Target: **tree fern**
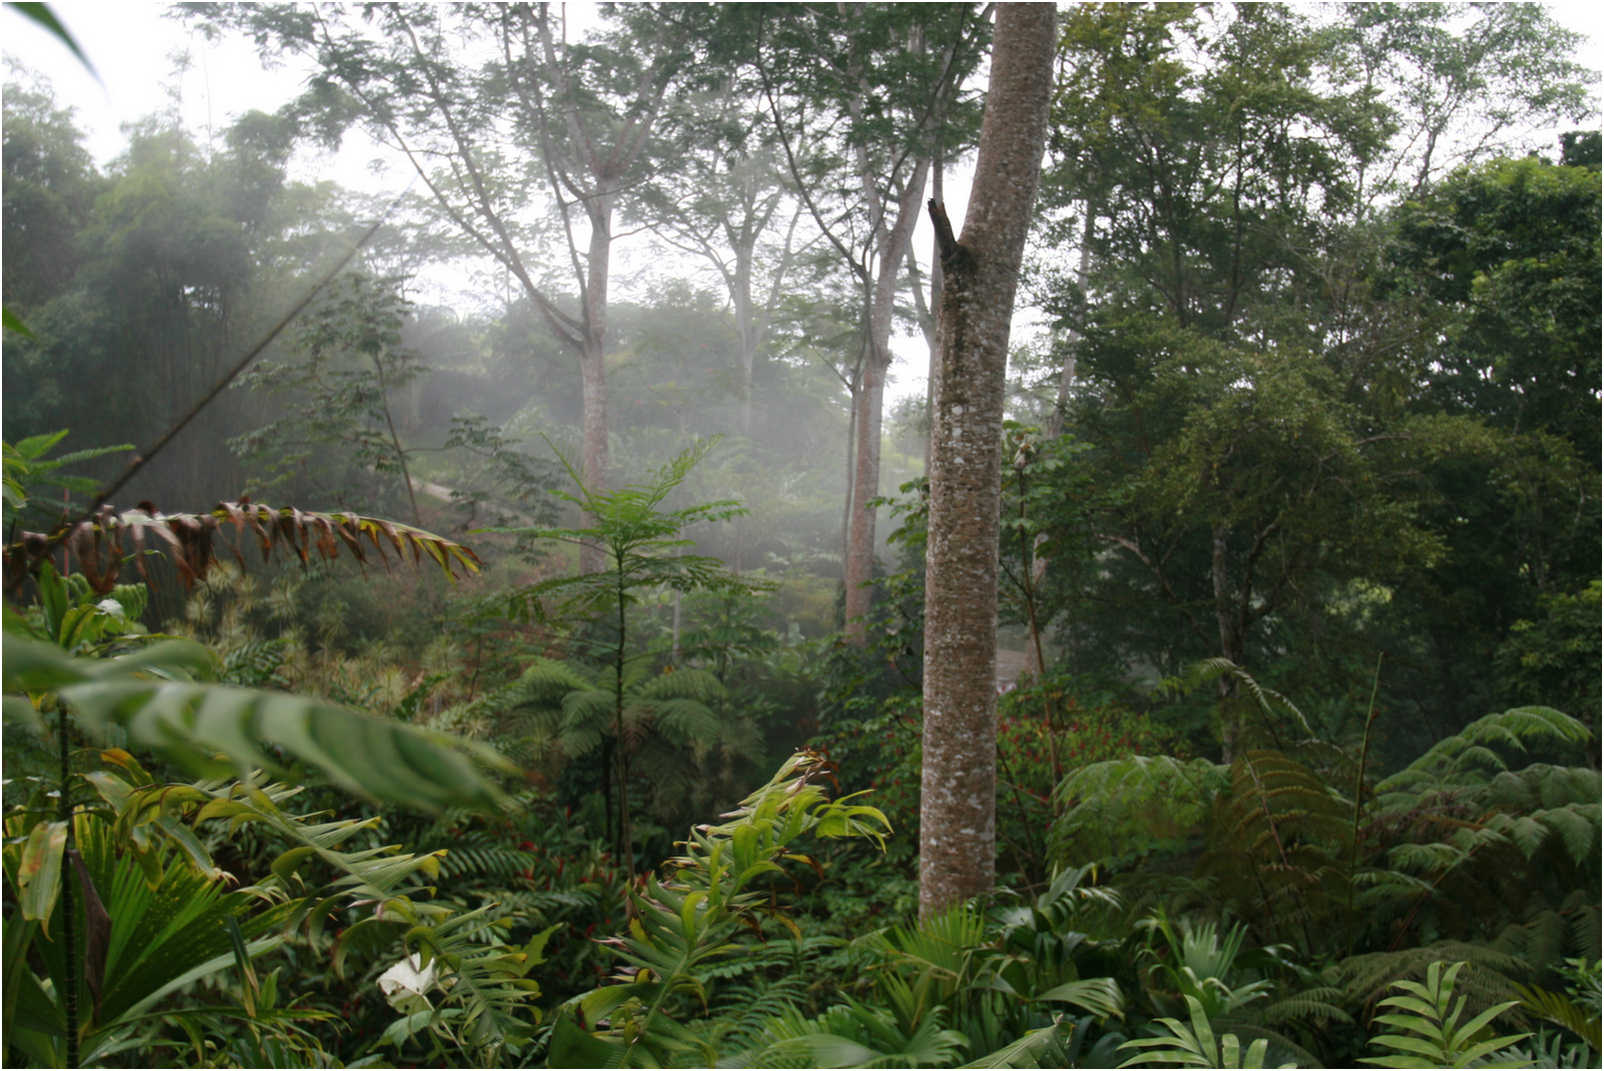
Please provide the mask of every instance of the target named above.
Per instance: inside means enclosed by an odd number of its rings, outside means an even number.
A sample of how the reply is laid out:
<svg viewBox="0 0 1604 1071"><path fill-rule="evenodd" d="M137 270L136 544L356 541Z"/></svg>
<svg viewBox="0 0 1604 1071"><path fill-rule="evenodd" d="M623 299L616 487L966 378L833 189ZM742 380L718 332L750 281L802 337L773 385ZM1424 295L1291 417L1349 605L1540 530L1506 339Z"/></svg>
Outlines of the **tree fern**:
<svg viewBox="0 0 1604 1071"><path fill-rule="evenodd" d="M1087 765L1065 777L1053 794L1060 814L1051 827L1048 848L1049 858L1056 866L1071 867L1095 860L1115 865L1157 851L1175 851L1202 833L1213 797L1226 785L1226 768L1202 759L1182 760L1167 756L1134 756Z"/></svg>
<svg viewBox="0 0 1604 1071"><path fill-rule="evenodd" d="M1229 791L1218 796L1201 872L1212 876L1239 916L1256 919L1264 940L1294 940L1306 948L1314 944L1313 933L1320 929L1345 931L1347 923L1350 853L1354 806L1303 763L1277 751L1251 750L1241 755L1231 767Z"/></svg>
<svg viewBox="0 0 1604 1071"><path fill-rule="evenodd" d="M1409 806L1419 793L1450 791L1457 786L1483 786L1537 749L1550 749L1579 756L1592 734L1580 721L1547 707L1522 707L1482 717L1455 734L1440 741L1409 766L1376 785L1376 804L1383 812Z"/></svg>
<svg viewBox="0 0 1604 1071"><path fill-rule="evenodd" d="M1390 986L1400 977L1424 977L1432 964L1449 961L1465 963L1456 975L1457 989L1478 1010L1497 1002L1513 990L1514 978L1524 973L1527 967L1523 959L1481 944L1462 941L1438 941L1431 944L1381 952L1365 953L1343 959L1336 966L1337 977L1350 1006L1370 1006L1382 998Z"/></svg>
<svg viewBox="0 0 1604 1071"><path fill-rule="evenodd" d="M809 1001L809 981L800 973L790 973L773 980L759 974L746 982L724 988L708 1022L709 1045L716 1051L727 1054L720 1059L719 1066L757 1066L750 1062L750 1051L762 1045L765 1028L769 1021L800 1012Z"/></svg>

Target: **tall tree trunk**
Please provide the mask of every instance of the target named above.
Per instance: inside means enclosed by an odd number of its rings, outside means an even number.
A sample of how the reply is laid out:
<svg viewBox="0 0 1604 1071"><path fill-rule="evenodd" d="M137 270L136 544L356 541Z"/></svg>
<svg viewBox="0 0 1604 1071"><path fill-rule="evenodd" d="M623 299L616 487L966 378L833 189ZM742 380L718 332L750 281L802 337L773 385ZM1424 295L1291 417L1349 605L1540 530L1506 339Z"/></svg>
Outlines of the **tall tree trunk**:
<svg viewBox="0 0 1604 1071"><path fill-rule="evenodd" d="M753 379L756 353L760 343L759 330L751 293L755 237L753 233L749 241L737 247L735 271L730 286L739 339L737 395L739 399L738 428L742 437L751 438Z"/></svg>
<svg viewBox="0 0 1604 1071"><path fill-rule="evenodd" d="M609 190L596 195L585 205L591 228L582 297L584 310L581 352L583 434L582 473L588 490L598 493L606 487L609 456L607 400L607 378L605 362L612 217L616 194ZM580 549L580 570L587 574L600 572L608 568L605 547L585 542Z"/></svg>
<svg viewBox="0 0 1604 1071"><path fill-rule="evenodd" d="M926 420L932 429L937 385L940 368L941 327L939 317L943 286L940 243L939 236L933 236L932 261L929 304L930 312L928 328L924 328L929 356L927 375ZM939 151L932 165L932 199L939 204L944 204L944 159ZM925 438L923 462L928 475L930 456L930 437L928 428Z"/></svg>
<svg viewBox="0 0 1604 1071"><path fill-rule="evenodd" d="M859 389L856 396L856 429L855 470L851 490L850 520L845 558L845 625L847 642L860 646L866 643L866 617L871 603L875 540L875 512L869 502L878 495L884 386L892 355L889 344L898 279L911 241L925 189L930 160L928 156L917 161L898 201L897 217L892 227L886 232L877 251L875 277L868 320L868 336Z"/></svg>
<svg viewBox="0 0 1604 1071"><path fill-rule="evenodd" d="M1025 239L1030 224L1044 147L1053 71L1055 8L1049 4L1004 4L998 6L990 80L974 181L961 243L955 241L943 207L932 202L931 213L941 239L944 276L941 363L931 445L929 535L927 558L923 755L920 827L920 911L925 917L992 888L995 873L996 637L1001 430L1009 329Z"/></svg>
<svg viewBox="0 0 1604 1071"><path fill-rule="evenodd" d="M1252 585L1244 578L1244 590L1240 595L1230 582L1228 567L1228 529L1223 523L1216 522L1211 527L1211 581L1215 604L1215 615L1221 656L1237 665L1243 663L1245 633L1239 600L1245 600ZM1221 723L1222 761L1229 763L1234 757L1239 727L1229 705L1237 689L1236 679L1223 674L1216 685Z"/></svg>
<svg viewBox="0 0 1604 1071"><path fill-rule="evenodd" d="M1081 336L1078 328L1071 326L1066 332L1066 354L1057 389L1054 408L1048 419L1046 431L1050 438L1063 434L1068 405L1076 376L1076 348ZM1090 260L1090 246L1095 234L1097 208L1089 197L1084 203L1085 216L1075 276L1075 286L1083 295L1089 278Z"/></svg>
<svg viewBox="0 0 1604 1071"><path fill-rule="evenodd" d="M871 604L875 538L875 513L869 502L878 492L882 414L886 365L871 353L866 353L859 387L853 398L855 441L845 561L845 629L848 642L861 646L866 642L866 617Z"/></svg>

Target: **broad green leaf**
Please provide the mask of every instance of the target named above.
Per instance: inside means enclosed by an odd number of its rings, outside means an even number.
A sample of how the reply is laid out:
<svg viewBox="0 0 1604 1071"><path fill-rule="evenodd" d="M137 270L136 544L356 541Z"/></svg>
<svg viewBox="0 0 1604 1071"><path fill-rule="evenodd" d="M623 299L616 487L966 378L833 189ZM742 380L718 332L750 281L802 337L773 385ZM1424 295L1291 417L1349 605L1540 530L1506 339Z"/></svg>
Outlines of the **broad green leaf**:
<svg viewBox="0 0 1604 1071"><path fill-rule="evenodd" d="M30 832L22 852L17 877L22 918L39 922L44 930L48 931L50 918L57 901L68 828L64 820L37 823Z"/></svg>

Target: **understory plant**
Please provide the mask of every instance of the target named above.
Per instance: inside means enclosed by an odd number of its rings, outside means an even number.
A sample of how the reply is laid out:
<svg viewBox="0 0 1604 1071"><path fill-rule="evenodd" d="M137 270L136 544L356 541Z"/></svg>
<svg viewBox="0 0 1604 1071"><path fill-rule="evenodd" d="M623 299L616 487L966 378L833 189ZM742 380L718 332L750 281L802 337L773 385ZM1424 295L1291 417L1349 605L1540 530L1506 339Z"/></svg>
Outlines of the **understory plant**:
<svg viewBox="0 0 1604 1071"><path fill-rule="evenodd" d="M254 961L295 941L344 961L357 932L367 953L382 954L381 931L392 946L410 945L453 981L449 1006L403 1023L403 1037L424 1029L452 1031L459 1016L475 1028L478 1047L516 1046L529 1035L527 971L540 950L470 939L462 913L429 900L426 883L438 875L439 854L406 854L393 845L351 848L378 819L339 818L291 809L299 792L260 773L306 762L352 794L428 808L459 804L496 809L504 798L484 771L502 762L483 748L303 696L218 684L212 653L190 641L146 637L126 616L143 604L142 588L123 585L104 598L81 576L59 577L43 563L35 574L40 600L27 614L5 608L5 711L10 730L53 735L59 762L16 778L21 801L7 810L5 873L14 916L7 920L4 1010L8 1047L38 1066L74 1066L103 1061L131 1047L147 1051L193 1049L197 1060L211 1060L212 1035L246 1047L234 1059L262 1063L272 1051L320 1061L322 1042L313 1029L331 1018L326 1010L280 1000L274 972L259 972ZM219 847L253 833L274 846L261 872L235 873L218 862ZM199 782L155 778L125 747L148 749L203 776ZM197 1001L193 986L226 968L239 977L223 1003ZM330 918L341 928L341 944L328 932Z"/></svg>
<svg viewBox="0 0 1604 1071"><path fill-rule="evenodd" d="M1520 1066L1522 1062L1498 1062L1499 1055L1528 1037L1528 1033L1488 1037L1493 1020L1517 1005L1519 1001L1506 1001L1487 1008L1470 1018L1462 1021L1467 999L1463 994L1455 999L1454 982L1465 965L1462 961L1446 967L1439 961L1428 966L1424 983L1404 979L1393 983L1394 993L1380 1000L1379 1006L1393 1010L1376 1016L1375 1023L1384 1025L1390 1032L1372 1035L1370 1044L1390 1051L1386 1055L1366 1057L1361 1062L1381 1067L1412 1068L1488 1066Z"/></svg>
<svg viewBox="0 0 1604 1071"><path fill-rule="evenodd" d="M1517 983L1549 985L1566 957L1598 955L1599 775L1590 760L1592 735L1582 722L1547 707L1521 707L1475 720L1393 775L1371 782L1360 756L1306 736L1283 721L1282 748L1246 747L1228 764L1153 754L1093 764L1068 775L1057 790L1063 812L1052 830L1049 856L1058 862L1105 858L1138 904L1176 904L1178 911L1216 920L1222 934L1240 924L1251 948L1285 947L1289 963L1322 963L1320 971L1281 972L1293 1000L1310 998L1355 1019L1399 978L1421 978L1433 961L1467 961L1454 980L1475 1014L1509 999ZM1328 1011L1329 1028L1297 1035L1299 1044L1343 1047L1363 1040ZM1183 1024L1188 1009L1177 1004L1164 1012Z"/></svg>
<svg viewBox="0 0 1604 1071"><path fill-rule="evenodd" d="M709 695L663 695L657 705L642 702L645 673L639 665L653 655L633 648L630 611L647 593L666 587L679 591L706 589L749 592L763 586L731 575L717 559L689 552L696 544L683 533L691 524L725 520L745 513L732 499L667 509L665 502L718 441L708 438L687 449L644 482L608 491L587 487L572 463L558 455L578 491L554 493L579 508L590 523L583 527L519 529L516 534L539 541L566 543L602 551L606 569L552 578L517 592L512 599L513 609L571 629L571 641L603 668L599 677L572 670L566 683L547 673L553 688L571 685L561 699L563 714L557 736L567 733L570 745L600 746L603 766L613 774L604 785L614 850L632 878L635 866L630 798L640 742L643 710L672 711L667 721L679 720L689 729L696 704ZM598 724L598 719L611 720L605 731Z"/></svg>
<svg viewBox="0 0 1604 1071"><path fill-rule="evenodd" d="M882 844L890 826L877 809L846 797L831 801L820 783L834 772L818 753L800 752L790 758L767 784L750 795L720 823L693 829L682 854L666 862L662 876L648 876L643 888L630 887L631 925L610 943L618 962L613 982L564 1004L553 1027L548 1058L552 1066L659 1066L674 1062L710 1065L716 1056L715 1035L692 1022L717 1000L720 984L741 977L764 959L753 952L782 932L793 941L802 936L778 895L794 880L787 868L813 864L796 842L808 837L865 839Z"/></svg>

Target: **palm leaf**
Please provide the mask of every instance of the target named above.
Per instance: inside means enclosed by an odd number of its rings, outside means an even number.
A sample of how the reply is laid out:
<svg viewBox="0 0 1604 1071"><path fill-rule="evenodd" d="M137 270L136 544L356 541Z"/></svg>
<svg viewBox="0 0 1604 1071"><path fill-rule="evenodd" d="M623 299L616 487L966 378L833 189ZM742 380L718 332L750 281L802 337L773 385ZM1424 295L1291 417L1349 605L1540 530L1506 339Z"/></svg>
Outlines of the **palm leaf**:
<svg viewBox="0 0 1604 1071"><path fill-rule="evenodd" d="M198 667L210 670L211 658L204 648L187 641L167 641L112 659L76 659L54 646L7 632L4 637L4 684L6 692L56 692L85 727L101 732L114 725L126 731L130 740L211 777L258 768L279 769L281 764L269 747L315 766L336 785L367 798L437 810L453 803L495 809L504 797L480 767L510 770L510 765L489 748L391 720L361 714L323 700L277 692L200 683L187 679L151 680L147 672L185 678Z"/></svg>
<svg viewBox="0 0 1604 1071"><path fill-rule="evenodd" d="M266 561L276 549L286 549L306 564L314 554L324 560L338 557L342 547L361 564L375 558L388 568L392 555L397 562L419 564L426 559L439 566L448 580L478 572L482 563L470 548L405 524L351 513L305 511L291 507L275 508L243 501L220 503L209 512L167 514L144 508L121 512L107 508L98 515L52 533L24 532L4 550L6 582L12 592L58 547L65 548L98 593L110 592L125 560L132 557L143 572L143 555L148 549L167 553L187 586L202 578L216 562L220 537L232 537L235 558L243 563L243 547L254 543Z"/></svg>

